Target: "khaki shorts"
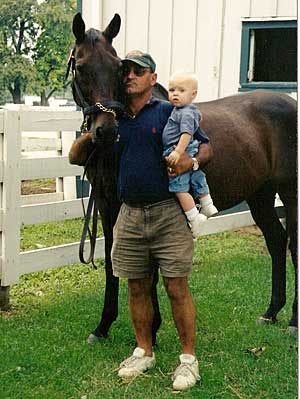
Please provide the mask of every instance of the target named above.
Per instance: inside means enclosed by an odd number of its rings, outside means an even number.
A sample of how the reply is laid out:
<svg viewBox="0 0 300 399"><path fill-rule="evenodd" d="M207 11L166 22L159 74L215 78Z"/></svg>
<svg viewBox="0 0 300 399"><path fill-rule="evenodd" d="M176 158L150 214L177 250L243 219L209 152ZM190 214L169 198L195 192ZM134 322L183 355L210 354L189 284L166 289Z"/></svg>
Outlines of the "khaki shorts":
<svg viewBox="0 0 300 399"><path fill-rule="evenodd" d="M148 277L152 275L154 266L158 265L163 276L168 277L181 277L186 276L191 272L194 246L192 235L185 216L181 208L176 199L170 199L155 204L142 207L130 207L125 204L122 205L114 229L114 237L112 251L113 274L117 277L123 277L129 279L135 279Z"/></svg>

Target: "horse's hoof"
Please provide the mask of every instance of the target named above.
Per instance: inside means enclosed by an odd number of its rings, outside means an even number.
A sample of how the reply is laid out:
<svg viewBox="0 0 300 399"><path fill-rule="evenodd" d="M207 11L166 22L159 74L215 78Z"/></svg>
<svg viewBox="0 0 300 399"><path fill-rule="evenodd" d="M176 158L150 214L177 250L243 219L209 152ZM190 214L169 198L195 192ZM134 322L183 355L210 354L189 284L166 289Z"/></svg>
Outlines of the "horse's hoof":
<svg viewBox="0 0 300 399"><path fill-rule="evenodd" d="M258 319L258 323L261 324L272 324L276 323L277 320L273 318L269 318L264 316L260 316Z"/></svg>
<svg viewBox="0 0 300 399"><path fill-rule="evenodd" d="M100 335L96 335L93 333L92 333L88 336L87 341L87 343L91 345L92 345L100 341L100 340L108 338L108 334L105 335L100 333Z"/></svg>
<svg viewBox="0 0 300 399"><path fill-rule="evenodd" d="M90 345L92 345L99 341L102 338L95 335L92 333L88 336L87 341L87 343Z"/></svg>
<svg viewBox="0 0 300 399"><path fill-rule="evenodd" d="M288 326L287 331L289 334L293 335L297 335L298 333L298 328L295 326Z"/></svg>

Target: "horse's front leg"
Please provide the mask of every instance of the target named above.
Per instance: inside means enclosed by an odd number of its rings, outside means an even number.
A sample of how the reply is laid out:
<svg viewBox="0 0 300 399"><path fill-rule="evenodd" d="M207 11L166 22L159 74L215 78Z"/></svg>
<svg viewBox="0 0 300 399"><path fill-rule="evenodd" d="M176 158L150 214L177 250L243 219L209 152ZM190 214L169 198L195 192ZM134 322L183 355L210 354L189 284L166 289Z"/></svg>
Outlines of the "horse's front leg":
<svg viewBox="0 0 300 399"><path fill-rule="evenodd" d="M99 323L95 330L91 333L87 339L88 343L93 343L97 341L102 338L107 338L109 330L113 322L117 319L118 315L118 307L119 285L119 279L113 276L112 267L111 257L112 239L112 234L107 235L109 236L105 236L105 294L103 308L101 318Z"/></svg>
<svg viewBox="0 0 300 399"><path fill-rule="evenodd" d="M111 201L103 201L103 198L97 198L100 212L105 241L105 291L103 308L100 322L93 332L89 335L88 340L89 343L93 343L102 338L107 338L109 330L113 322L117 319L118 315L119 278L113 276L111 256L111 252L113 241L113 227L116 221L119 210L119 205L116 198L114 197L112 192ZM108 202L109 202L110 208L108 206Z"/></svg>
<svg viewBox="0 0 300 399"><path fill-rule="evenodd" d="M158 269L158 267L155 267L155 271L154 273L152 287L151 292L151 296L154 313L152 325L152 346L156 345L156 338L157 332L159 329L162 321L160 312L157 294L157 286L159 278Z"/></svg>

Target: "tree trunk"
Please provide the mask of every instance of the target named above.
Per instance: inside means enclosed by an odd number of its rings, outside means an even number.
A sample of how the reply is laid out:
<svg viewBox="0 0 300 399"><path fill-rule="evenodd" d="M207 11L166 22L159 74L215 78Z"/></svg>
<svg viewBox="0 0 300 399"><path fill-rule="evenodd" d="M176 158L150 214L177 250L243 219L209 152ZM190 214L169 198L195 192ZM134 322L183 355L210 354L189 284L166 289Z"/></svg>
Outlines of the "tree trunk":
<svg viewBox="0 0 300 399"><path fill-rule="evenodd" d="M16 104L20 104L22 103L21 98L21 87L19 83L17 82L16 81L13 88L9 88L9 90L13 98L13 103Z"/></svg>
<svg viewBox="0 0 300 399"><path fill-rule="evenodd" d="M41 101L40 102L41 106L49 106L48 98L47 98L45 90L44 90L40 93L40 97Z"/></svg>
<svg viewBox="0 0 300 399"><path fill-rule="evenodd" d="M10 287L8 286L0 286L0 310L6 311L10 310L9 295ZM1 279L0 282L1 284Z"/></svg>

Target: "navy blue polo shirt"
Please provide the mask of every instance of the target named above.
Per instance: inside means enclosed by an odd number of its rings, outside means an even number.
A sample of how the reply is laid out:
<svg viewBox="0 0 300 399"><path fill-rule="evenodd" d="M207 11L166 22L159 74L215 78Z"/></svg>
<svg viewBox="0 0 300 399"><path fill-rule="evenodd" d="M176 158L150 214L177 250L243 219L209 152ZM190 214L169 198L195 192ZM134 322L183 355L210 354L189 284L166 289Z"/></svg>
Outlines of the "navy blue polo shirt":
<svg viewBox="0 0 300 399"><path fill-rule="evenodd" d="M128 204L143 204L145 205L161 201L171 198L174 194L170 193L168 189L168 177L165 163L163 157L162 133L173 107L169 102L161 100L151 96L150 101L142 108L135 118L125 114L118 120L118 141L115 145L119 160L118 195L120 200Z"/></svg>

